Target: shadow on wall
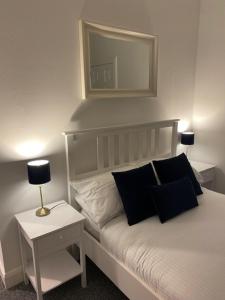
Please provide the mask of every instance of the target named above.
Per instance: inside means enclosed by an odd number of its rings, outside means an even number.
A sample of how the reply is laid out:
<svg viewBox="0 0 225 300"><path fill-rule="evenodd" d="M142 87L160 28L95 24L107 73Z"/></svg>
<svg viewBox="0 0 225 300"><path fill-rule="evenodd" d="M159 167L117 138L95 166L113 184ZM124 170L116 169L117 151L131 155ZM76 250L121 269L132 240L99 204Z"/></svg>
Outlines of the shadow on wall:
<svg viewBox="0 0 225 300"><path fill-rule="evenodd" d="M159 120L165 118L165 110L163 105L160 105L160 101L156 98L115 98L111 99L99 99L83 100L78 108L74 113L71 118L71 124L70 124L72 128L88 128L109 126L123 124L139 123L144 122L149 122Z"/></svg>

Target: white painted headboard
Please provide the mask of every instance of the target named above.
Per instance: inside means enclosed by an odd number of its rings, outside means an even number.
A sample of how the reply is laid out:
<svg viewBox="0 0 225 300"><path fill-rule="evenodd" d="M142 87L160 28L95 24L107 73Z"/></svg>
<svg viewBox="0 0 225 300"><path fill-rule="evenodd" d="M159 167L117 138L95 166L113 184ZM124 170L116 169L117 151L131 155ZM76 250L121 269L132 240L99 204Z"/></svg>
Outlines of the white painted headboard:
<svg viewBox="0 0 225 300"><path fill-rule="evenodd" d="M65 138L67 172L68 194L69 201L71 204L71 196L70 183L76 179L87 177L97 174L112 170L119 167L132 163L160 157L168 157L176 155L177 141L177 135L178 119L174 119L172 120L166 120L155 122L138 124L134 124L90 129L69 131L64 132ZM92 171L84 172L77 174L76 167L73 162L72 157L77 154L70 149L70 143L77 142L80 136L87 136L94 138L96 150L96 169ZM169 137L169 151L165 152L165 148L161 153L160 144L166 137L161 132L165 129L171 129L171 134ZM168 133L167 135L166 134L168 140Z"/></svg>

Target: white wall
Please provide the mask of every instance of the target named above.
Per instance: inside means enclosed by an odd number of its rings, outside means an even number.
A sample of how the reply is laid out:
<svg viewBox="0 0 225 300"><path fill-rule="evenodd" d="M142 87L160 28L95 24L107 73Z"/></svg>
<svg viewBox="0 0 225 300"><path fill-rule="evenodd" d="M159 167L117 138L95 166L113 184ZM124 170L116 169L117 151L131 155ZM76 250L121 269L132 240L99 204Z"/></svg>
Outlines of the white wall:
<svg viewBox="0 0 225 300"><path fill-rule="evenodd" d="M196 143L192 154L193 158L212 163L218 166L216 177L216 182L215 189L220 192L225 193L225 116L225 55L225 0L201 0L201 5L199 31L199 36L197 60L196 71L196 82L194 112L194 126L196 133Z"/></svg>
<svg viewBox="0 0 225 300"><path fill-rule="evenodd" d="M87 127L158 120L168 118L178 118L191 119L192 113L196 46L198 19L199 1L193 0L172 0L168 1L160 0L68 0L19 0L0 0L0 37L1 41L0 62L0 78L1 82L0 95L1 108L0 113L1 126L0 139L0 233L6 272L16 269L20 264L16 226L13 214L38 205L38 196L37 189L27 183L26 168L26 160L32 157L46 156L51 160L52 174L52 182L46 185L44 192L45 197L49 202L66 197L65 168L65 160L61 132L67 128ZM159 56L158 97L153 99L107 99L81 102L80 89L78 31L78 22L79 18L104 24L157 35L159 36ZM18 153L18 146L29 141L39 141L45 149L38 154L24 156Z"/></svg>

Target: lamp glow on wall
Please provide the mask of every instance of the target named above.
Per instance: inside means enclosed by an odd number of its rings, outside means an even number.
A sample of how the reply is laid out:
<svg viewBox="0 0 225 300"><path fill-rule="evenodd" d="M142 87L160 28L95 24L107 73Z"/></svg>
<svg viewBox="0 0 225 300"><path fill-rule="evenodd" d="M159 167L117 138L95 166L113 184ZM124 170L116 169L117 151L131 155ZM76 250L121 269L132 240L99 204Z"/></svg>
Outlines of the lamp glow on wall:
<svg viewBox="0 0 225 300"><path fill-rule="evenodd" d="M36 216L41 217L45 216L49 214L50 214L50 209L44 207L43 203L42 188L42 184L44 184L50 181L51 180L50 171L50 164L48 160L35 160L27 163L28 177L29 183L34 185L38 185L39 187L41 202L41 206L36 212Z"/></svg>
<svg viewBox="0 0 225 300"><path fill-rule="evenodd" d="M178 124L178 132L180 133L185 131L189 128L190 124L190 122L186 120L183 119L179 121Z"/></svg>
<svg viewBox="0 0 225 300"><path fill-rule="evenodd" d="M193 131L189 131L187 132L182 132L181 135L181 144L186 145L186 156L188 156L188 151L190 146L193 145L194 145L194 133Z"/></svg>
<svg viewBox="0 0 225 300"><path fill-rule="evenodd" d="M19 155L24 157L27 158L31 158L40 155L43 151L45 147L45 145L41 142L37 140L30 140L18 145L17 144L16 151Z"/></svg>

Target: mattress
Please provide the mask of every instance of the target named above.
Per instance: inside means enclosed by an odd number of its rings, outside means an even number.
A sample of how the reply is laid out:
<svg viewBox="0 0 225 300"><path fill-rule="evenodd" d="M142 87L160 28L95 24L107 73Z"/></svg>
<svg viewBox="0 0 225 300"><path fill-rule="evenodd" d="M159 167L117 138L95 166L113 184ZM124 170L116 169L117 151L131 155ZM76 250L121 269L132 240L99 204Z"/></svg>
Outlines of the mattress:
<svg viewBox="0 0 225 300"><path fill-rule="evenodd" d="M225 196L203 188L204 194L198 197L199 202L199 206L163 224L159 222L158 217L152 217L133 226L128 226L126 218L124 214L112 220L102 228L100 236L101 243L106 249L127 266L154 290L160 298L168 300L225 300Z"/></svg>

